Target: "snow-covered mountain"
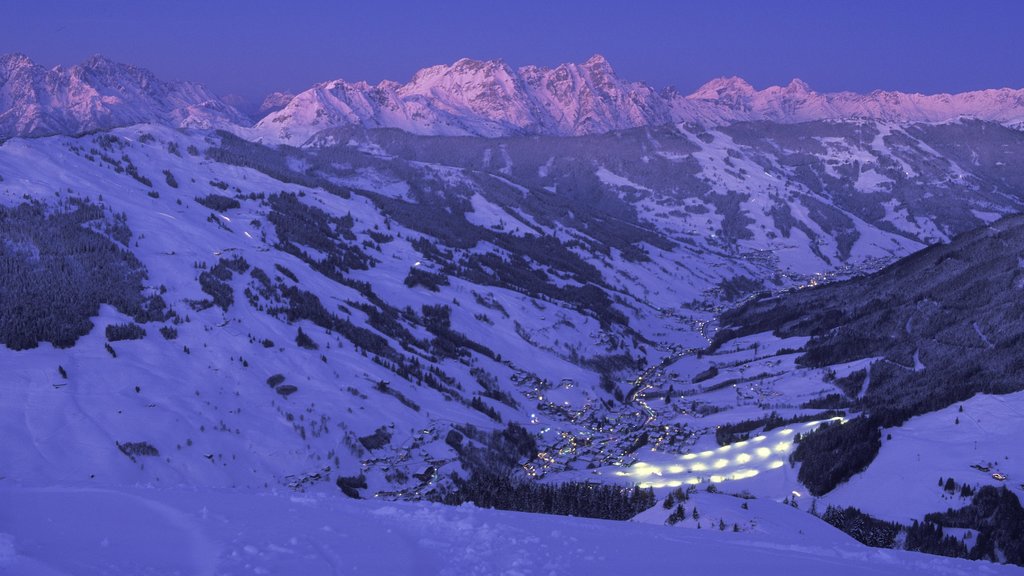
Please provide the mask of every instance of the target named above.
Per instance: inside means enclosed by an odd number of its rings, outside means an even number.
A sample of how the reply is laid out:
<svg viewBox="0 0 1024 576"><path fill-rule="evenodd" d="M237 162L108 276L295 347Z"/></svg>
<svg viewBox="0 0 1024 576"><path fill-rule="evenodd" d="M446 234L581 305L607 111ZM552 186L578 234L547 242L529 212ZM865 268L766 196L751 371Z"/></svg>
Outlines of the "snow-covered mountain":
<svg viewBox="0 0 1024 576"><path fill-rule="evenodd" d="M939 94L929 95L891 91L874 91L865 95L852 92L824 93L815 92L803 81L795 79L786 86L772 86L759 91L741 78L731 77L712 80L687 97L687 101L704 103L721 115L715 117L687 116L686 112L677 113L676 120L712 120L716 118L720 121L757 120L791 123L828 119L834 120L860 118L903 123L914 122L944 122L964 117L1010 123L1018 122L1024 119L1024 90L1003 88L952 94Z"/></svg>
<svg viewBox="0 0 1024 576"><path fill-rule="evenodd" d="M943 122L966 117L1009 123L1024 121L1024 90L999 89L955 94L926 95L876 91L869 94L816 92L799 79L784 87L774 86L758 91L742 79L733 77L713 80L688 96L671 89L659 91L644 83L620 79L606 60L598 54L582 64L566 63L553 68L526 66L515 70L501 60L479 61L469 59L419 70L407 84L386 81L373 85L336 80L320 84L295 96L284 107L259 121L249 136L267 141L300 144L322 129L346 125L399 128L414 134L500 136L539 134L567 136L602 133L626 128L684 122L718 125L739 121L763 120L783 123L861 118L898 122Z"/></svg>
<svg viewBox="0 0 1024 576"><path fill-rule="evenodd" d="M247 124L247 118L201 85L189 82L164 82L145 69L112 61L101 56L92 57L80 65L48 69L36 64L23 54L0 55L0 139L15 136L40 136L56 134L76 134L147 122L155 122L177 127L211 128Z"/></svg>
<svg viewBox="0 0 1024 576"><path fill-rule="evenodd" d="M604 58L595 56L583 64L564 64L554 68L528 66L514 70L501 60L481 61L462 59L451 65L439 65L420 70L404 86L388 80L372 86L364 82L353 83L337 80L320 84L296 96L282 109L257 122L254 133L268 141L300 143L322 129L352 124L364 127L393 127L420 134L502 136L514 134L546 134L575 135L599 133L645 125L668 123L671 119L666 102L650 86L620 80Z"/></svg>
<svg viewBox="0 0 1024 576"><path fill-rule="evenodd" d="M861 94L849 92L817 93L800 80L759 90L739 78L719 78L709 82L690 95L620 78L605 58L597 54L582 64L568 63L553 67L525 66L515 69L500 60L479 61L464 58L454 63L421 69L405 84L385 80L375 85L338 79L316 85L296 95L285 92L274 92L250 112L261 118L254 127L246 115L196 82L165 82L144 69L95 56L80 65L45 69L19 53L0 56L0 138L82 133L147 122L179 127L228 128L243 136L264 142L300 145L324 129L346 126L397 128L420 135L472 135L490 137L525 135L589 135L644 126L691 123L713 126L743 121L794 123L820 120L876 119L894 123L945 122L964 117L994 121L1014 126L1024 123L1024 90L1002 89L950 94L925 95L883 91Z"/></svg>
<svg viewBox="0 0 1024 576"><path fill-rule="evenodd" d="M296 95L289 92L282 92L278 91L267 95L261 102L257 111L258 117L261 118L285 107Z"/></svg>

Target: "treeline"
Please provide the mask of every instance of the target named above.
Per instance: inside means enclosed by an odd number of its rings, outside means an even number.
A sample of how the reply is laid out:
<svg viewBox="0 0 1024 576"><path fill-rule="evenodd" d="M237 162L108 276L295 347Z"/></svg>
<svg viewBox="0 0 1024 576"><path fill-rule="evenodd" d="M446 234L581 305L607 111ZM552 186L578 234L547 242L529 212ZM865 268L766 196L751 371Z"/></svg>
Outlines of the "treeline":
<svg viewBox="0 0 1024 576"><path fill-rule="evenodd" d="M901 528L900 524L893 522L888 522L876 519L854 507L841 508L829 505L821 518L828 523L846 533L865 545L883 548L893 548Z"/></svg>
<svg viewBox="0 0 1024 576"><path fill-rule="evenodd" d="M983 486L975 494L970 505L957 510L949 509L946 513L926 514L925 521L946 526L975 530L979 534L967 557L974 559L984 559L997 562L1003 558L1009 563L1024 566L1024 510L1018 497L1005 487Z"/></svg>
<svg viewBox="0 0 1024 576"><path fill-rule="evenodd" d="M451 308L446 305L422 305L422 325L435 337L431 343L431 352L440 357L457 358L468 355L468 351L471 350L495 360L499 358L492 350L461 333L454 330L451 325Z"/></svg>
<svg viewBox="0 0 1024 576"><path fill-rule="evenodd" d="M195 198L196 202L212 210L219 212L226 212L227 210L240 208L241 204L237 199L215 193L211 193L207 195Z"/></svg>
<svg viewBox="0 0 1024 576"><path fill-rule="evenodd" d="M798 475L798 480L802 483L815 495L823 495L851 477L867 468L877 453L881 445L881 432L877 421L870 417L861 416L842 423L834 422L823 423L818 430L802 436L790 457L793 461L802 463Z"/></svg>
<svg viewBox="0 0 1024 576"><path fill-rule="evenodd" d="M456 490L439 497L444 503L455 505L471 502L480 507L528 512L621 520L626 520L654 505L655 497L652 490L582 482L546 484L525 478L520 473L519 460L534 458L538 449L534 438L522 427L514 423L501 430L482 432L471 426L460 427L461 432L453 430L445 441L457 451L462 466L469 474L467 478L453 477Z"/></svg>
<svg viewBox="0 0 1024 576"><path fill-rule="evenodd" d="M823 420L838 416L844 416L843 412L829 410L824 412L812 414L796 415L789 417L783 417L774 411L764 417L732 423L726 423L716 427L716 440L721 447L738 441L749 440L751 432L761 429L767 431L791 424Z"/></svg>
<svg viewBox="0 0 1024 576"><path fill-rule="evenodd" d="M320 188L344 198L349 198L350 194L348 190L314 174L294 170L289 163L289 158L303 162L302 151L284 146L275 149L245 140L226 131L218 131L219 145L208 148L205 154L210 160L231 165L252 168L282 182L313 188Z"/></svg>
<svg viewBox="0 0 1024 576"><path fill-rule="evenodd" d="M374 263L372 258L365 254L355 243L356 237L352 230L354 223L351 215L336 217L300 201L297 195L283 192L271 195L268 199L271 209L268 219L274 226L279 241L278 248L298 257L326 276L337 280L350 270L367 270ZM308 254L302 247L312 248L325 255L322 259Z"/></svg>
<svg viewBox="0 0 1024 576"><path fill-rule="evenodd" d="M248 271L250 265L241 255L228 258L220 258L214 267L199 274L200 288L212 298L212 304L222 308L225 312L234 302L234 290L230 283L235 273L243 274Z"/></svg>
<svg viewBox="0 0 1024 576"><path fill-rule="evenodd" d="M915 520L909 525L879 520L853 507L841 508L829 506L821 518L870 547L897 548L939 555L1013 564L1024 567L1024 510L1017 496L1005 487L983 486L975 494L970 504L956 510L950 508L947 512L927 514L923 521ZM945 533L942 527L964 529L968 531L963 541Z"/></svg>

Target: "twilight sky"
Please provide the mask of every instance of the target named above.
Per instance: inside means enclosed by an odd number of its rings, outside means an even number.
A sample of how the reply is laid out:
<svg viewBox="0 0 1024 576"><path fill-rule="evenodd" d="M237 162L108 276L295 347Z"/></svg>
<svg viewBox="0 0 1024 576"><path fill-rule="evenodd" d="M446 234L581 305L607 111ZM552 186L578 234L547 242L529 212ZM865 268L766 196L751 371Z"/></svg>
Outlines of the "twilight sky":
<svg viewBox="0 0 1024 576"><path fill-rule="evenodd" d="M406 81L418 68L468 57L480 59L501 58L513 66L583 61L595 52L606 55L621 77L662 86L674 85L686 94L713 77L738 74L759 88L801 77L818 91L890 89L931 93L998 87L1024 88L1024 33L1024 0L803 0L627 1L589 0L446 1L350 0L1 0L0 5L0 53L21 51L45 66L77 63L95 53L149 68L162 78L198 80L222 94L240 94L255 101L273 90L301 90L328 79Z"/></svg>

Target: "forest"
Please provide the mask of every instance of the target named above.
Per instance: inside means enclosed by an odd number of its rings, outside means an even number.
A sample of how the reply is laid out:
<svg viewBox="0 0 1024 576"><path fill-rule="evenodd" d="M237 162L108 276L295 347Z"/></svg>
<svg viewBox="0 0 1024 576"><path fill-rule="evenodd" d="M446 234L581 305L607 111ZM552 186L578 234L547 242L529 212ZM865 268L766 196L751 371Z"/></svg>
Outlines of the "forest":
<svg viewBox="0 0 1024 576"><path fill-rule="evenodd" d="M131 232L124 217L107 213L102 206L85 201L70 199L51 206L31 201L14 207L0 206L0 272L5 281L0 284L0 343L14 350L34 348L41 342L49 342L59 348L69 347L90 331L101 304L107 304L140 322L163 320L166 312L163 300L145 289L146 269L127 247Z"/></svg>

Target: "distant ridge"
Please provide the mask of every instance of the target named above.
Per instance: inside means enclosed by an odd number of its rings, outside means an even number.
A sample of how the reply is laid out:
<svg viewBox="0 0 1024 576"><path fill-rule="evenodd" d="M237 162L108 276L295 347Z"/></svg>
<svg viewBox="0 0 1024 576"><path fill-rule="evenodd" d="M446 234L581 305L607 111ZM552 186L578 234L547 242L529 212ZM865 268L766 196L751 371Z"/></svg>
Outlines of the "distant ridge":
<svg viewBox="0 0 1024 576"><path fill-rule="evenodd" d="M180 127L212 128L246 124L246 117L200 84L188 82L165 82L143 68L115 62L101 56L94 56L79 65L46 69L22 54L0 55L0 138L15 136L43 136L57 134L74 134L148 122Z"/></svg>
<svg viewBox="0 0 1024 576"><path fill-rule="evenodd" d="M245 114L198 83L162 81L145 69L95 56L79 65L46 69L20 54L0 55L0 138L79 133L147 122L179 127L228 128L259 141L300 145L324 129L353 125L369 128L388 127L425 135L469 135L489 137L536 135L578 136L631 128L689 122L715 126L744 120L793 123L817 120L874 119L897 123L944 122L966 117L999 122L1015 127L1024 126L1024 90L1004 88L952 94L924 95L889 91L817 93L801 80L758 90L739 77L716 78L687 96L673 89L657 90L645 83L622 80L603 56L595 55L582 64L568 63L553 67L525 66L514 69L501 60L461 59L452 64L432 66L416 72L406 84L386 80L375 85L338 79L320 83L296 95L280 92L269 95L260 107L255 127Z"/></svg>
<svg viewBox="0 0 1024 576"><path fill-rule="evenodd" d="M346 125L399 128L417 134L499 136L538 134L575 136L643 126L688 122L716 125L755 120L789 123L828 119L837 120L863 118L897 122L946 122L963 116L1017 125L1024 120L1024 90L1002 89L950 94L924 95L882 91L860 94L851 92L819 93L797 78L784 87L772 86L759 91L739 77L714 79L688 96L671 89L658 91L645 83L621 80L605 58L597 54L582 64L565 63L553 68L526 66L514 70L501 60L478 61L467 59L418 71L406 85L386 80L376 85L338 80L320 83L292 98L283 108L264 117L255 127L255 137L271 142L302 143L321 129Z"/></svg>

